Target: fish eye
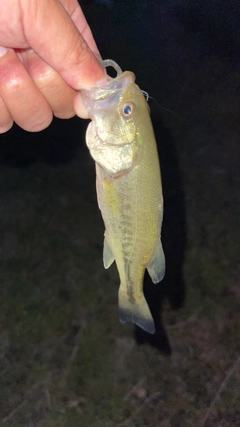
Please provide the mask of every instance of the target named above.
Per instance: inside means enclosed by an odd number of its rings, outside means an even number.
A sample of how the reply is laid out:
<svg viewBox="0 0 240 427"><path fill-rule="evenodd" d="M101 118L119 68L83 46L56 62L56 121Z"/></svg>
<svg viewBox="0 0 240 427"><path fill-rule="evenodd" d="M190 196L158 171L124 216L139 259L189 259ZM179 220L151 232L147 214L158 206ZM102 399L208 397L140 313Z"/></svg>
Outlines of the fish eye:
<svg viewBox="0 0 240 427"><path fill-rule="evenodd" d="M123 114L123 116L128 119L132 118L135 115L136 109L135 105L131 102L130 102L123 104L123 110L122 108Z"/></svg>
<svg viewBox="0 0 240 427"><path fill-rule="evenodd" d="M132 110L132 109L131 105L126 104L123 108L124 115L128 116L129 115L131 114Z"/></svg>

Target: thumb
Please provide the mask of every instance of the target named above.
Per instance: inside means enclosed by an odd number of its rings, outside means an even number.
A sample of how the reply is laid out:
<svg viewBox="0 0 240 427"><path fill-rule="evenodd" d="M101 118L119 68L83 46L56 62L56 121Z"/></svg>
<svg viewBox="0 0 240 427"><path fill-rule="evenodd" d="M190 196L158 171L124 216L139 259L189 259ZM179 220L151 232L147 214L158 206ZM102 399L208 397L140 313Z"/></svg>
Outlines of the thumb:
<svg viewBox="0 0 240 427"><path fill-rule="evenodd" d="M67 83L76 90L89 89L105 76L105 70L100 65L90 48L97 50L92 34L82 11L76 0L66 0L61 2L57 0L31 0L27 11L23 15L23 26L27 42L36 53L47 63L60 74ZM24 4L21 9L24 11ZM34 28L32 24L34 21Z"/></svg>

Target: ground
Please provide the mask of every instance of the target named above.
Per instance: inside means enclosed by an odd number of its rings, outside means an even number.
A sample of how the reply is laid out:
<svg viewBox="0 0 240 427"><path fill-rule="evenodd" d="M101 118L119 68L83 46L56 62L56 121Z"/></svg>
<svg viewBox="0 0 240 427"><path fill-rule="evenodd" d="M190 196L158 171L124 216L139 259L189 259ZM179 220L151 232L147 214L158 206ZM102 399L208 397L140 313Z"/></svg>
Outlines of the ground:
<svg viewBox="0 0 240 427"><path fill-rule="evenodd" d="M130 324L118 323L117 296L119 281L115 265L104 271L102 260L103 225L96 201L94 164L84 144L85 122L77 118L67 121L56 120L48 130L32 135L15 128L0 138L0 284L0 426L47 427L216 427L240 426L240 330L239 197L239 86L239 17L232 1L227 8L223 1L205 8L205 2L127 2L119 1L118 5L84 3L83 7L104 58L111 57L125 69L134 70L141 88L149 92L163 108L149 99L161 162L165 205L163 241L167 262L166 277L160 285L152 286L146 276L145 291L158 327L158 333L152 338Z"/></svg>

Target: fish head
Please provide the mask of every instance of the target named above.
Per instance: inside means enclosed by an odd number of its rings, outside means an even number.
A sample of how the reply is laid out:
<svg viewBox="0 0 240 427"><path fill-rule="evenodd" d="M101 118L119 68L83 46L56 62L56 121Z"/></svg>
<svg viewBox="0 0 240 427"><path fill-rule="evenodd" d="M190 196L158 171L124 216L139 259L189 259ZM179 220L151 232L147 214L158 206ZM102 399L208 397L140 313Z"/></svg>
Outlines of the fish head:
<svg viewBox="0 0 240 427"><path fill-rule="evenodd" d="M114 79L110 80L105 86L99 87L95 87L88 91L82 91L83 101L92 120L87 130L86 141L91 154L95 161L106 170L106 172L112 175L120 174L132 168L138 150L137 139L138 134L137 118L139 114L139 100L145 99L139 88L135 83L135 75L131 72L126 71Z"/></svg>

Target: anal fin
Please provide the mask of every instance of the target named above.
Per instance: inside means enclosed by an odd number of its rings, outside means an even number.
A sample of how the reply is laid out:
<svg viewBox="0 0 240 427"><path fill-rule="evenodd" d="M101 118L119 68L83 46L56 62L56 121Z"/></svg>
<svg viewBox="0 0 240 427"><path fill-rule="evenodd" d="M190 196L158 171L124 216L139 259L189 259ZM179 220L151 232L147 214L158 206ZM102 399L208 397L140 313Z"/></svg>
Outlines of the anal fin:
<svg viewBox="0 0 240 427"><path fill-rule="evenodd" d="M161 242L160 238L156 247L152 258L150 262L147 266L147 269L150 276L153 282L153 283L157 283L161 281L163 279L165 272L165 258Z"/></svg>

